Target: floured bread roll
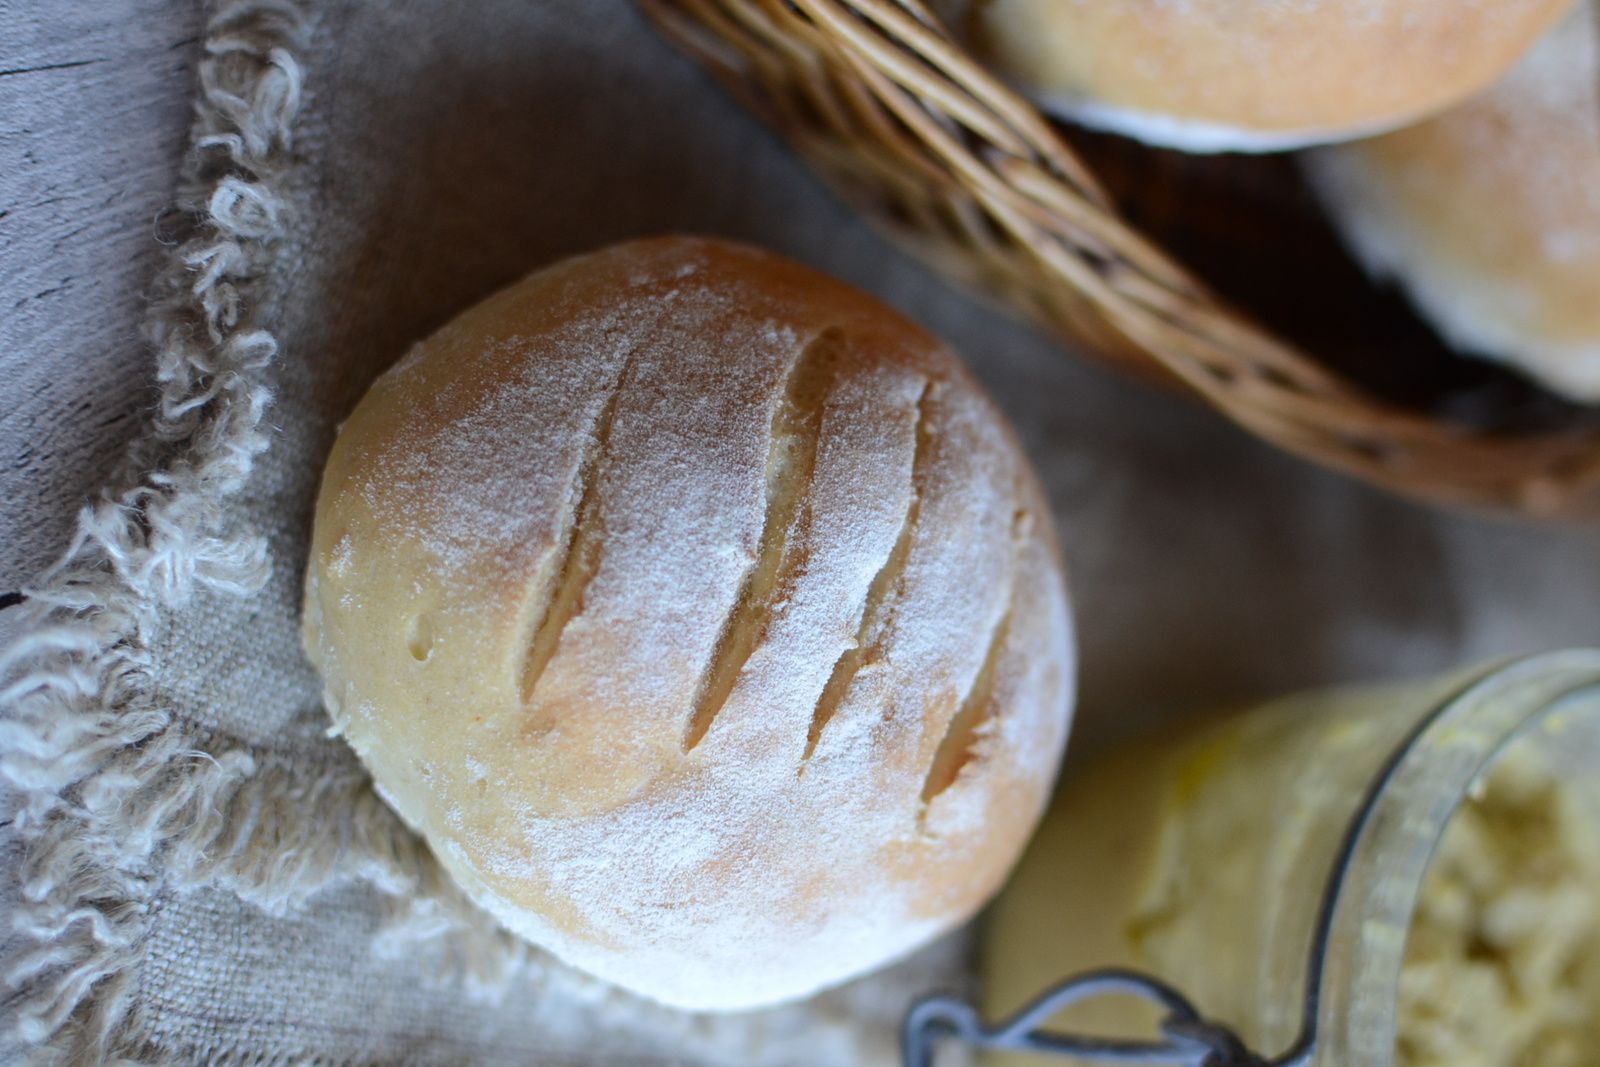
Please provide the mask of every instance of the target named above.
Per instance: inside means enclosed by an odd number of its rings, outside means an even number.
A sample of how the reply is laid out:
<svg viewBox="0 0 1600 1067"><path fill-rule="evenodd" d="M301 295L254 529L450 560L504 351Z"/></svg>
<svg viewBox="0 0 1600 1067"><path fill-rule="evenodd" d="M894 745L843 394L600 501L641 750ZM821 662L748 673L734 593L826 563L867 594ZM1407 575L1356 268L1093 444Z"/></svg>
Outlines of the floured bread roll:
<svg viewBox="0 0 1600 1067"><path fill-rule="evenodd" d="M1279 150L1392 128L1441 108L1490 83L1510 66L1572 0L1028 0L944 0L945 11L966 27L981 57L1034 93L1043 103L1082 123L1162 145L1194 151Z"/></svg>
<svg viewBox="0 0 1600 1067"><path fill-rule="evenodd" d="M907 320L853 289L753 248L671 237L624 244L539 272L459 316L377 381L341 430L324 474L306 583L305 641L324 678L330 712L393 806L422 833L461 885L511 929L586 971L674 1006L731 1010L799 997L895 958L967 918L999 886L1041 813L1067 733L1074 672L1068 608L1045 500L1001 416L951 354Z"/></svg>
<svg viewBox="0 0 1600 1067"><path fill-rule="evenodd" d="M1309 171L1358 255L1375 274L1396 278L1447 340L1464 351L1512 362L1550 387L1580 401L1600 401L1600 53L1596 41L1600 13L1587 1L1554 28L1498 86L1425 124L1376 139L1319 151L1309 158Z"/></svg>

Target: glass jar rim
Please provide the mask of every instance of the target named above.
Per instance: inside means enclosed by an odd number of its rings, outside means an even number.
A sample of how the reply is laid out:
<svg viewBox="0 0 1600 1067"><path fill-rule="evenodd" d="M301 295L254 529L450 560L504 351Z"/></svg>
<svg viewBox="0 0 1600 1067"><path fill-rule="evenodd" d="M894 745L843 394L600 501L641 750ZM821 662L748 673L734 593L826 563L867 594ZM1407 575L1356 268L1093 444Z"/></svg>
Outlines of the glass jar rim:
<svg viewBox="0 0 1600 1067"><path fill-rule="evenodd" d="M1600 649L1571 649L1512 658L1475 670L1427 711L1372 778L1329 870L1308 954L1300 1034L1289 1050L1267 1061L1271 1067L1312 1067L1318 1063L1385 1062L1377 1056L1392 1054L1397 1027L1397 993L1408 933L1429 864L1449 822L1473 786L1503 751L1527 730L1583 700L1600 697Z"/></svg>

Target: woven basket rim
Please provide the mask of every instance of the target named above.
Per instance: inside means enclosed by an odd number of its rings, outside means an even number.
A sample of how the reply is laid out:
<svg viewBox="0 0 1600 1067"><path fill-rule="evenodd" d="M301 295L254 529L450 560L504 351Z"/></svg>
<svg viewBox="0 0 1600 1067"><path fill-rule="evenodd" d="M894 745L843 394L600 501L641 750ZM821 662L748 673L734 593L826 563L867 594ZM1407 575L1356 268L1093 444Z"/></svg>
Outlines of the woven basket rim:
<svg viewBox="0 0 1600 1067"><path fill-rule="evenodd" d="M1055 123L970 56L921 0L640 0L640 6L669 39L702 62L736 96L778 128L840 191L886 223L881 204L894 203L913 221L887 227L949 273L979 284L1068 339L1178 383L1243 428L1280 448L1395 492L1426 500L1547 516L1587 514L1600 504L1600 428L1582 427L1526 433L1481 430L1378 399L1217 296L1205 283L1126 221Z"/></svg>

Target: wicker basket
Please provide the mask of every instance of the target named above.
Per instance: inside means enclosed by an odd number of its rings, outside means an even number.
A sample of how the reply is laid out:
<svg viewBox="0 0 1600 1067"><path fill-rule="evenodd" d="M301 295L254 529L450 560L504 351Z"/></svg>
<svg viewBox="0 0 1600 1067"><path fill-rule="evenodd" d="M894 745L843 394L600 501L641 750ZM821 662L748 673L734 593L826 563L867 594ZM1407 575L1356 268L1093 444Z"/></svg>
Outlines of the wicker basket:
<svg viewBox="0 0 1600 1067"><path fill-rule="evenodd" d="M850 200L945 271L989 291L1084 348L1183 385L1241 426L1288 451L1413 497L1549 516L1594 512L1600 502L1600 423L1592 411L1565 406L1506 375L1447 355L1392 297L1379 296L1336 251L1330 235L1287 242L1282 234L1323 224L1290 193L1294 168L1279 156L1254 160L1181 158L1074 131L1070 149L1057 128L963 52L919 0L640 0L655 24L782 132ZM1272 313L1271 300L1289 298L1281 278L1266 307L1218 284L1220 274L1269 280L1284 276L1319 294L1360 286L1343 309L1320 319ZM1440 395L1352 372L1352 366L1392 370L1414 363L1432 377L1468 376ZM1320 359L1260 323L1333 323L1313 337ZM1160 208L1174 194L1216 193L1209 204ZM1154 240L1156 234L1213 282L1205 285ZM1309 282L1303 249L1315 245L1322 275ZM1220 217L1227 221L1198 235L1181 220ZM1295 261L1282 272L1264 255ZM1120 215L1108 186L1136 219ZM1242 248L1253 229L1265 239Z"/></svg>

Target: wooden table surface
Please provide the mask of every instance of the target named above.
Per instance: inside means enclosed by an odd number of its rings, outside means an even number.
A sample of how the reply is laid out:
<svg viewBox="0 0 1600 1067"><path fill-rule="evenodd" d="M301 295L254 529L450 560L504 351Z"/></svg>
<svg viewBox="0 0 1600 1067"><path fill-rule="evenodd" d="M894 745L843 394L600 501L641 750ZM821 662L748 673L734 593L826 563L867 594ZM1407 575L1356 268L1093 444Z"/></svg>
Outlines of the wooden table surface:
<svg viewBox="0 0 1600 1067"><path fill-rule="evenodd" d="M0 0L0 249L4 249L0 290L0 489L5 505L0 527L0 591L14 589L61 551L77 509L118 460L152 394L148 352L139 335L145 293L162 257L157 218L172 196L188 124L201 15L196 0Z"/></svg>

